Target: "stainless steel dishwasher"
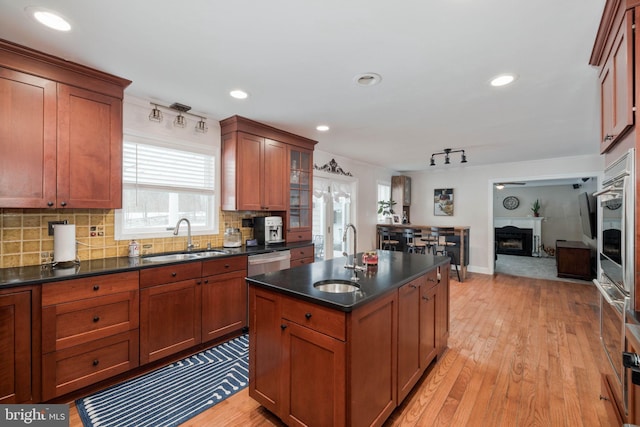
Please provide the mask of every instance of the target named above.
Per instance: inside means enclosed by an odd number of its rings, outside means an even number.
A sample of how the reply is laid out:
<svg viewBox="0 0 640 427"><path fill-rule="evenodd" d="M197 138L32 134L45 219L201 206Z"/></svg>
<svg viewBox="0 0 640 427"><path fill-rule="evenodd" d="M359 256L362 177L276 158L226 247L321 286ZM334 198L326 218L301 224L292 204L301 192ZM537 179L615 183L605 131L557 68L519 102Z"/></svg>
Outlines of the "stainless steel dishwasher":
<svg viewBox="0 0 640 427"><path fill-rule="evenodd" d="M290 260L291 256L289 250L285 250L281 251L276 251L267 253L248 256L248 276L251 276L290 268Z"/></svg>

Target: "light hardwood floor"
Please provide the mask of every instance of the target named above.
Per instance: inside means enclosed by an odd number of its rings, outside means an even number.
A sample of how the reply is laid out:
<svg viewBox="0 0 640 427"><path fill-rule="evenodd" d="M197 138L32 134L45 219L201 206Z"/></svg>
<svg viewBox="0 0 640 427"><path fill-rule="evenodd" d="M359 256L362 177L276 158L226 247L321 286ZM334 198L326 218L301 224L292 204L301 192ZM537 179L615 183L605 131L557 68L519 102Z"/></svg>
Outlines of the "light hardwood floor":
<svg viewBox="0 0 640 427"><path fill-rule="evenodd" d="M597 291L593 285L524 278L499 274L495 276L470 274L468 280L462 283L451 280L451 333L448 349L439 362L430 369L400 407L391 416L385 426L470 426L474 427L527 426L576 427L580 426L609 427L615 425L615 420L609 419L604 404L600 399L600 369L607 369L608 363L598 340ZM250 398L246 389L187 422L183 426L282 426L279 421ZM71 412L71 426L83 426L73 406Z"/></svg>

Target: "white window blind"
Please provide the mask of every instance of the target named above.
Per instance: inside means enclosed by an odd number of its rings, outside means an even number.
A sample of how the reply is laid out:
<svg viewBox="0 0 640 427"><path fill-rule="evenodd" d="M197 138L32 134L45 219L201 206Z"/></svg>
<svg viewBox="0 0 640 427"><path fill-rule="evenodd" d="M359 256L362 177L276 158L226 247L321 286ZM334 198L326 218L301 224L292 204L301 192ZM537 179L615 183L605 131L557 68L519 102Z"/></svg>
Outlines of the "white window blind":
<svg viewBox="0 0 640 427"><path fill-rule="evenodd" d="M123 208L116 211L116 240L136 238L157 237L171 237L170 232L180 218L187 218L191 222L192 234L217 234L217 207L215 201L215 149L204 145L179 142L156 141L125 135L123 146Z"/></svg>

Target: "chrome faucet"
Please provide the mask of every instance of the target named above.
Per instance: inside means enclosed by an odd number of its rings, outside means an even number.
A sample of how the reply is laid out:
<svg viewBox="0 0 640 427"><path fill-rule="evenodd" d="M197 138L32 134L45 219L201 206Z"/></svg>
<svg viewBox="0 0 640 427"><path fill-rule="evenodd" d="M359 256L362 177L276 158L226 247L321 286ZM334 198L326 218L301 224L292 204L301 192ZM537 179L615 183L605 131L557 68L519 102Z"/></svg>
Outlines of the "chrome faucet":
<svg viewBox="0 0 640 427"><path fill-rule="evenodd" d="M344 268L353 270L353 275L350 280L356 281L360 279L357 276L357 271L362 271L366 270L366 267L357 264L357 231L355 226L351 223L347 224L347 225L343 234L343 243L347 243L347 235L349 228L353 228L353 263L351 266L349 263L349 256L347 252L343 252L343 254L346 258L347 263Z"/></svg>
<svg viewBox="0 0 640 427"><path fill-rule="evenodd" d="M177 236L178 235L181 222L185 221L187 224L188 229L187 232L187 246L186 251L191 251L192 250L194 246L192 242L191 231L191 226L190 221L186 218L181 218L177 223L174 231L173 234Z"/></svg>

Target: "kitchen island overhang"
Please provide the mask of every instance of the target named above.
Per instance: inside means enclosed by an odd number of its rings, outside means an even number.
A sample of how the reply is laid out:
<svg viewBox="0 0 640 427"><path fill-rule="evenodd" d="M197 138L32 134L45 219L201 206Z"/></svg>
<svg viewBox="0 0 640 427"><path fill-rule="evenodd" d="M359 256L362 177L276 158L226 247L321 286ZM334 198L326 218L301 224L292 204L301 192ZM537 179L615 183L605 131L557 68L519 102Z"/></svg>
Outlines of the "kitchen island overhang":
<svg viewBox="0 0 640 427"><path fill-rule="evenodd" d="M312 284L326 280L349 280L353 272L344 268L345 258L340 258L247 278L249 286L249 395L288 425L379 426L386 420L412 389L435 359L439 360L446 348L449 334L449 258L429 255L379 251L378 267L359 273L361 292L334 294L316 290Z"/></svg>
<svg viewBox="0 0 640 427"><path fill-rule="evenodd" d="M329 280L350 280L353 274L353 270L344 268L346 258L342 257L324 261L319 261L289 269L248 277L247 282L251 285L267 288L290 296L342 311L348 312L381 296L391 290L396 289L438 267L450 263L450 257L436 256L429 254L411 254L393 251L378 250L378 266L368 266L366 271L357 272L359 291L348 293L333 293L321 291L313 287L314 283ZM361 252L356 259L361 259Z"/></svg>

